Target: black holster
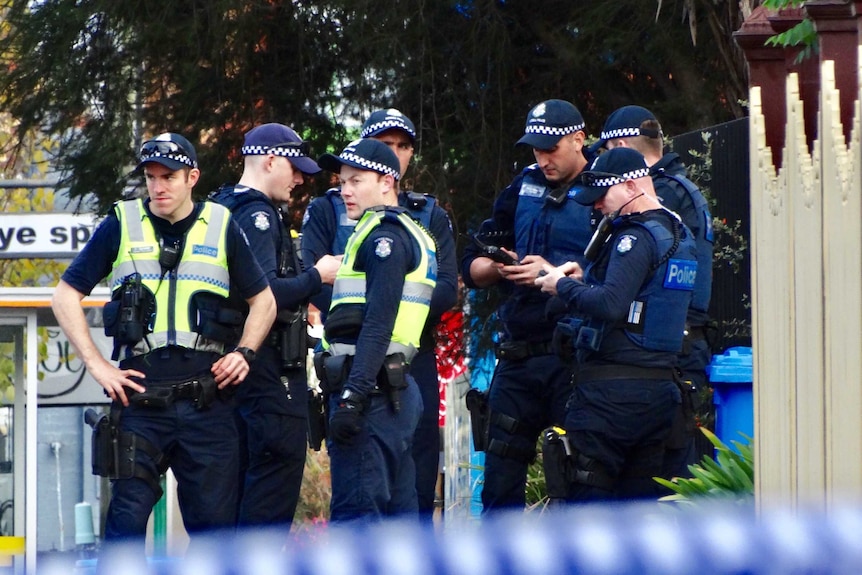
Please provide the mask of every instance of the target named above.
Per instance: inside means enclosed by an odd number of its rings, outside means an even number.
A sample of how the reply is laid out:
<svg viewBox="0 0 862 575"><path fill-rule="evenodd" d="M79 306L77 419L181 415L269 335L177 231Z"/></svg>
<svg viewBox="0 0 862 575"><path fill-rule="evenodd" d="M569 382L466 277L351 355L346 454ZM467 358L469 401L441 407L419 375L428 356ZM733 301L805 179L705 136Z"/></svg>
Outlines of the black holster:
<svg viewBox="0 0 862 575"><path fill-rule="evenodd" d="M314 365L316 374L321 384L321 388L325 395L339 394L343 386L349 375L353 357L350 355L331 355L327 352L320 352L315 354L314 359Z"/></svg>
<svg viewBox="0 0 862 575"><path fill-rule="evenodd" d="M159 481L159 477L136 465L136 451L143 451L153 460L159 475L165 472L169 465L165 455L147 440L130 432L120 431L119 422L122 407L115 402L112 406L109 415L99 413L91 408L85 411L85 422L93 428L92 457L92 474L112 479L126 479L137 477L145 481L160 499L163 493Z"/></svg>
<svg viewBox="0 0 862 575"><path fill-rule="evenodd" d="M474 447L476 451L485 451L488 444L488 437L490 422L490 408L488 402L486 393L472 387L467 393L465 399L466 406L470 414L472 435Z"/></svg>
<svg viewBox="0 0 862 575"><path fill-rule="evenodd" d="M320 451L322 443L326 437L327 415L327 402L323 393L317 393L314 389L308 388L308 437L309 447L315 451Z"/></svg>
<svg viewBox="0 0 862 575"><path fill-rule="evenodd" d="M390 402L390 406L396 414L400 412L400 395L403 390L407 388L406 371L406 359L403 353L398 352L386 356L382 369L378 374L378 385L381 390L385 390L388 394Z"/></svg>
<svg viewBox="0 0 862 575"><path fill-rule="evenodd" d="M303 307L293 312L280 312L277 318L276 325L272 332L272 343L279 351L282 369L286 370L305 369L307 364L308 349L314 347L316 343L308 334L307 327L307 308Z"/></svg>
<svg viewBox="0 0 862 575"><path fill-rule="evenodd" d="M571 485L575 483L591 486L610 492L614 490L615 480L609 474L605 465L596 459L585 455L577 450L572 444L563 428L555 426L543 431L543 464L548 495L552 503L560 503L567 498Z"/></svg>
<svg viewBox="0 0 862 575"><path fill-rule="evenodd" d="M675 414L671 429L665 444L667 449L681 449L687 446L692 440L697 426L696 421L696 410L699 403L698 390L692 381L683 379L678 376L673 379L680 391L681 399L681 405Z"/></svg>
<svg viewBox="0 0 862 575"><path fill-rule="evenodd" d="M572 451L566 432L562 428L552 427L543 431L542 456L545 477L547 494L549 498L549 503L553 505L562 503L567 499L569 490L571 470L570 471Z"/></svg>

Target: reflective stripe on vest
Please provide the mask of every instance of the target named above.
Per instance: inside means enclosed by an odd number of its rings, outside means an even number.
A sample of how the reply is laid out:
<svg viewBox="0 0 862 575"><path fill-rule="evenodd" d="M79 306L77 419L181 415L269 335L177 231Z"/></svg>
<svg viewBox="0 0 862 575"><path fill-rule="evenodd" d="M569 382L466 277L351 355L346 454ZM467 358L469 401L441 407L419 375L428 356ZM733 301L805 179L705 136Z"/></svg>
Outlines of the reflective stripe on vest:
<svg viewBox="0 0 862 575"><path fill-rule="evenodd" d="M406 275L388 353L403 352L409 359L415 354L430 308L431 295L436 284L437 269L436 250L433 239L404 211L393 211L389 214L397 214L396 219L419 245L420 260L418 265ZM333 287L329 316L338 305L355 304L366 305L366 272L354 270L354 263L359 248L371 232L378 226L386 215L387 209L364 212L345 248L344 257ZM355 346L342 344L333 344L332 354L355 353ZM330 349L330 344L324 340L324 349Z"/></svg>
<svg viewBox="0 0 862 575"><path fill-rule="evenodd" d="M132 356L170 345L176 345L198 350L223 352L225 344L202 338L192 330L198 319L192 316L191 296L202 291L228 298L230 282L227 260L226 237L231 214L225 207L211 202L205 202L199 215L185 236L182 255L175 269L162 276L161 267L159 263L160 243L157 233L146 213L141 199L119 202L114 208L120 222L121 236L117 259L114 263L110 283L112 292L121 286L124 278L136 272L141 275L144 286L156 297L156 311L153 333L147 336L148 347L144 341L135 346Z"/></svg>

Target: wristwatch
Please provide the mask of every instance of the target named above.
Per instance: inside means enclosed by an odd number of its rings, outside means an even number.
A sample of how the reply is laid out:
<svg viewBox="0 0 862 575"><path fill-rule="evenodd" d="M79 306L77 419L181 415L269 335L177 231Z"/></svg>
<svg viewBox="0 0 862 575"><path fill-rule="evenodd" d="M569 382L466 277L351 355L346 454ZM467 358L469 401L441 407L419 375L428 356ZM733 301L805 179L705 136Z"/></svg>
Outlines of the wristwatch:
<svg viewBox="0 0 862 575"><path fill-rule="evenodd" d="M249 365L253 363L256 358L256 353L253 349L246 347L236 347L232 352L237 352L241 354Z"/></svg>
<svg viewBox="0 0 862 575"><path fill-rule="evenodd" d="M341 400L355 404L361 404L364 398L363 395L355 391L345 388L340 396Z"/></svg>

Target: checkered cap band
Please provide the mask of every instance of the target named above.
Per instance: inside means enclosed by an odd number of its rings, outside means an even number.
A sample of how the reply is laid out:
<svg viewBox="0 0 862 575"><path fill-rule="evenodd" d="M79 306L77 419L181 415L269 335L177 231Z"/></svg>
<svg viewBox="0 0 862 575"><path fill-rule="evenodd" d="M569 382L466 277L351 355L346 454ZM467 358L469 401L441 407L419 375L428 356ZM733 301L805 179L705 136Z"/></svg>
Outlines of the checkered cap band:
<svg viewBox="0 0 862 575"><path fill-rule="evenodd" d="M590 187L610 187L624 182L627 180L645 177L649 175L649 168L643 168L628 172L616 177L609 177L598 179L590 183Z"/></svg>
<svg viewBox="0 0 862 575"><path fill-rule="evenodd" d="M605 140L612 140L610 139L629 137L642 135L639 127L625 127L627 128L622 128L601 132L600 139Z"/></svg>
<svg viewBox="0 0 862 575"><path fill-rule="evenodd" d="M276 156L291 157L302 157L303 155L302 151L298 148L294 147L273 147L257 145L253 145L251 146L243 146L241 149L241 155L267 155L271 153Z"/></svg>
<svg viewBox="0 0 862 575"><path fill-rule="evenodd" d="M400 180L400 173L386 165L378 162L374 162L367 159L354 153L345 151L338 157L343 160L357 164L367 169L381 173L393 176L395 180Z"/></svg>
<svg viewBox="0 0 862 575"><path fill-rule="evenodd" d="M183 152L178 152L162 153L158 151L153 151L152 153L142 154L140 158L141 162L150 161L154 158L165 158L179 162L192 168L198 168L197 162L192 160L188 155Z"/></svg>
<svg viewBox="0 0 862 575"><path fill-rule="evenodd" d="M561 127L557 127L540 124L528 124L525 129L525 134L536 134L561 137L568 134L579 131L584 129L585 123Z"/></svg>
<svg viewBox="0 0 862 575"><path fill-rule="evenodd" d="M365 127L360 133L360 137L364 138L370 136L368 135L389 129L395 128L403 130L408 133L411 137L415 137L415 132L409 128L409 126L400 119L388 119L371 124Z"/></svg>

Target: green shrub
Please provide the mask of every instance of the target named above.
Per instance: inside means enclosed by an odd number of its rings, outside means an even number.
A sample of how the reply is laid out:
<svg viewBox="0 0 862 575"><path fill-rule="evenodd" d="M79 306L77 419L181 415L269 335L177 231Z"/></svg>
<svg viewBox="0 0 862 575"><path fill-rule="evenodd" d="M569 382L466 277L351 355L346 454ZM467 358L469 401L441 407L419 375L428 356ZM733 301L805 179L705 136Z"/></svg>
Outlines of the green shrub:
<svg viewBox="0 0 862 575"><path fill-rule="evenodd" d="M754 493L754 466L752 441L750 437L745 436L746 442L731 441L738 451L732 449L721 441L716 435L702 426L701 430L715 447L717 453L715 459L705 455L699 463L689 466L693 478L674 478L670 481L655 476L655 481L671 490L672 494L661 498L660 501L671 501L683 504L693 504L707 500L734 500L741 503L749 503Z"/></svg>

